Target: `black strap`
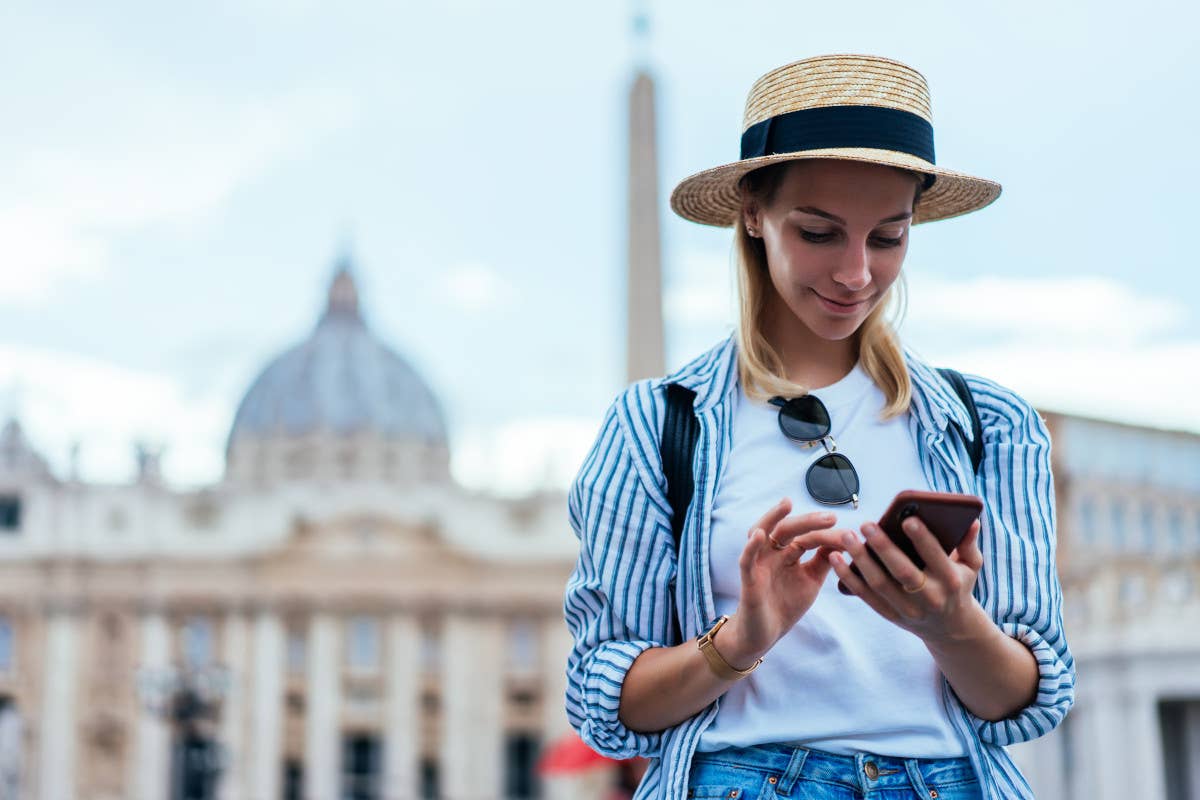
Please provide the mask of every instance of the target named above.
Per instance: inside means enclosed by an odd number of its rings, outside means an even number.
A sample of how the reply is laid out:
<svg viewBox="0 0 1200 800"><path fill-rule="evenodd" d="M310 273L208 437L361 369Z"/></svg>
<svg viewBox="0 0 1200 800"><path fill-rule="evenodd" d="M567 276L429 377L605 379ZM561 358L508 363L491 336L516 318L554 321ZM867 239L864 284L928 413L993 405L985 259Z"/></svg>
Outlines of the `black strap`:
<svg viewBox="0 0 1200 800"><path fill-rule="evenodd" d="M700 429L699 421L693 411L695 392L677 384L667 384L666 389L666 406L660 446L663 472L667 485L667 497L672 510L672 529L677 560L681 549L680 544L686 514L694 492L693 471L694 452ZM674 621L676 642L682 641L680 622L677 615ZM680 568L677 562L677 575Z"/></svg>
<svg viewBox="0 0 1200 800"><path fill-rule="evenodd" d="M971 419L973 440L969 443L957 422L954 423L967 446L973 467L973 472L977 474L984 456L982 426L972 394L963 376L958 372L950 368L938 368L939 372L952 386L968 412Z"/></svg>
<svg viewBox="0 0 1200 800"><path fill-rule="evenodd" d="M664 474L667 484L667 495L672 511L672 528L677 553L678 552L684 523L694 490L693 475L694 452L700 429L699 422L693 411L695 392L676 384L668 384L666 388L666 410L660 446Z"/></svg>

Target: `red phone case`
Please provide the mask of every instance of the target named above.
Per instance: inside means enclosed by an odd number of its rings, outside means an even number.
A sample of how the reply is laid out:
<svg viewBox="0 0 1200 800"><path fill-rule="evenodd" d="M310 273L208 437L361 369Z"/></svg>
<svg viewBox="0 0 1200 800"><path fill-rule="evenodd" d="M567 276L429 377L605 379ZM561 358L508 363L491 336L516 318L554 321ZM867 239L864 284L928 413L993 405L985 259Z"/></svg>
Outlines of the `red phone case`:
<svg viewBox="0 0 1200 800"><path fill-rule="evenodd" d="M901 524L908 516L918 516L935 536L947 554L953 551L965 536L974 520L981 514L983 506L982 500L976 496L963 494L912 490L899 492L880 519L879 526L898 547L908 556L919 569L924 569L925 563L906 534L902 531ZM883 567L882 562L868 545L868 551L878 564ZM861 580L862 574L853 562L850 567ZM847 594L843 583L839 579L839 590Z"/></svg>

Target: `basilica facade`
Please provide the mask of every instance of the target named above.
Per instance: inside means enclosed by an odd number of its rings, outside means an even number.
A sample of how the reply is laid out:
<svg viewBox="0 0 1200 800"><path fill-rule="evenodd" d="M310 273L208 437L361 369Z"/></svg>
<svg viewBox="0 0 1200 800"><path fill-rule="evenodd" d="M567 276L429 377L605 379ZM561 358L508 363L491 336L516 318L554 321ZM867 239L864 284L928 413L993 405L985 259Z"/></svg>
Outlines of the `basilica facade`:
<svg viewBox="0 0 1200 800"><path fill-rule="evenodd" d="M542 748L568 730L563 704L568 636L561 612L563 589L576 553L561 492L506 501L467 491L451 480L445 422L436 397L407 362L371 332L360 309L352 271L343 265L332 281L326 308L309 337L267 364L240 403L228 438L225 478L209 488L183 492L162 483L155 454L142 452L138 479L130 485L95 485L56 477L14 420L0 432L0 798L54 800L164 800L181 797L231 800L533 797L536 790L535 759Z"/></svg>

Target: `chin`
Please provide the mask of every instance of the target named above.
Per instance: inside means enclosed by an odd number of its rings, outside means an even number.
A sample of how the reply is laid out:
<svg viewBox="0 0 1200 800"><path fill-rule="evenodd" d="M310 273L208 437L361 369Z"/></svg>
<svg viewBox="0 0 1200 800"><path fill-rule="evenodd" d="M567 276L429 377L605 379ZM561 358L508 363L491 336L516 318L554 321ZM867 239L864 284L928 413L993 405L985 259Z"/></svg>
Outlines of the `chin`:
<svg viewBox="0 0 1200 800"><path fill-rule="evenodd" d="M855 324L816 326L810 326L810 328L819 338L829 341L841 341L853 337L861 328L861 321Z"/></svg>

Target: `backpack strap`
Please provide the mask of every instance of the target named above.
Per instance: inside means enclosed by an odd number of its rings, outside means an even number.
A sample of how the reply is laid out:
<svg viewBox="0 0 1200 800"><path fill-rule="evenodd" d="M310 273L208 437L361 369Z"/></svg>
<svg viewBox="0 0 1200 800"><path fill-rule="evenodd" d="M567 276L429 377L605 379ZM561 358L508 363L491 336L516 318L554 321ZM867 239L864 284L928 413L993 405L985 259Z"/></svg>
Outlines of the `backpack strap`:
<svg viewBox="0 0 1200 800"><path fill-rule="evenodd" d="M667 483L667 495L672 511L672 528L677 553L678 552L685 518L694 491L693 474L694 451L699 434L700 424L693 411L695 392L676 384L667 384L666 389L667 404L660 446L664 475Z"/></svg>
<svg viewBox="0 0 1200 800"><path fill-rule="evenodd" d="M666 389L666 410L660 444L660 451L664 475L667 485L667 497L672 510L672 529L677 560L680 552L681 537L687 510L691 502L694 491L693 472L694 453L700 430L700 424L693 411L695 392L677 384L667 384ZM674 620L676 641L683 641L678 615Z"/></svg>
<svg viewBox="0 0 1200 800"><path fill-rule="evenodd" d="M966 408L971 420L973 440L967 443L965 434L957 422L953 423L967 446L973 466L973 473L977 475L984 456L982 427L977 408L970 390L963 376L957 371L950 368L939 368L938 372L949 382Z"/></svg>

